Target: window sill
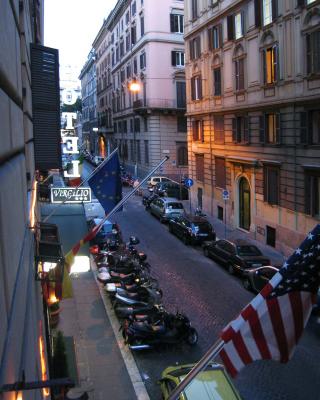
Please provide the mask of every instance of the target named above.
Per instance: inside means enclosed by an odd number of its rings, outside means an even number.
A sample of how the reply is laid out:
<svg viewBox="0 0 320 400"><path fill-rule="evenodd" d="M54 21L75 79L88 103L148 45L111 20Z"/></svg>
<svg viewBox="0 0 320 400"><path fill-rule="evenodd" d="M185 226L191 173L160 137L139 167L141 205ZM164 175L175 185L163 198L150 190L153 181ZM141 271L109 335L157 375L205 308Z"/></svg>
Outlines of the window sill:
<svg viewBox="0 0 320 400"><path fill-rule="evenodd" d="M306 79L309 81L315 80L319 80L320 78L320 72L316 72L318 73L312 73L307 75Z"/></svg>
<svg viewBox="0 0 320 400"><path fill-rule="evenodd" d="M234 93L235 95L239 95L244 94L246 93L246 89L242 89L238 90L235 90Z"/></svg>
<svg viewBox="0 0 320 400"><path fill-rule="evenodd" d="M278 82L276 81L272 83L265 83L261 86L263 89L267 89L274 88L276 87Z"/></svg>

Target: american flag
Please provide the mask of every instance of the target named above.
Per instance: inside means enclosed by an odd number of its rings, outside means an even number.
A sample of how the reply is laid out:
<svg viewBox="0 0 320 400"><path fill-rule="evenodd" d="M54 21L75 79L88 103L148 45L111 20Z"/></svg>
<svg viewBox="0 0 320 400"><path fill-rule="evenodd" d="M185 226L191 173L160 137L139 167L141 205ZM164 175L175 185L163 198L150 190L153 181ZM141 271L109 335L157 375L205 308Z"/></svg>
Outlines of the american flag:
<svg viewBox="0 0 320 400"><path fill-rule="evenodd" d="M221 337L225 344L220 352L220 356L229 372L233 377L246 365L256 360L267 359L277 360L281 362L287 362L293 354L296 345L301 336L310 315L320 283L320 225L317 225L283 265L279 271L262 290L222 332Z"/></svg>

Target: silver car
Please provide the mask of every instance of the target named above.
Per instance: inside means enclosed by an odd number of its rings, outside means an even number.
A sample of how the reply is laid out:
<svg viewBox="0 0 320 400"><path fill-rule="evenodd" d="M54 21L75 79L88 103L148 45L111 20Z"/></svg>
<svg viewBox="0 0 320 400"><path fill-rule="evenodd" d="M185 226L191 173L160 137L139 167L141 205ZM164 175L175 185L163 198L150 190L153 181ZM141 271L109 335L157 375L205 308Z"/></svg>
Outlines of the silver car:
<svg viewBox="0 0 320 400"><path fill-rule="evenodd" d="M165 222L174 217L185 214L185 211L183 205L181 202L174 198L166 197L158 197L153 200L150 204L150 212L154 215L159 218L160 222Z"/></svg>

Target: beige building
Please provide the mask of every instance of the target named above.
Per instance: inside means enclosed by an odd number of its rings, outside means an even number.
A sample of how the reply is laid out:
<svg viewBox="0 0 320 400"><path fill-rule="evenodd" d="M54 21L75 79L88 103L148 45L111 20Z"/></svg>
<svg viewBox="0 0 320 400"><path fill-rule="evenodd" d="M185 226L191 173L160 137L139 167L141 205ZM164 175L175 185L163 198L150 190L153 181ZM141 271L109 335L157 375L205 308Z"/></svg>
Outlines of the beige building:
<svg viewBox="0 0 320 400"><path fill-rule="evenodd" d="M272 0L238 1L186 0L185 5L185 24L189 173L196 183L192 188L192 202L194 207L201 205L204 211L221 219L226 219L231 226L244 230L249 236L276 247L285 253L289 253L319 221L320 215L320 9L318 1L305 0L281 1ZM227 190L226 196L228 200L223 199L223 190Z"/></svg>
<svg viewBox="0 0 320 400"><path fill-rule="evenodd" d="M97 55L98 105L100 116L100 123L104 126L107 142L113 131L113 146L119 146L121 157L127 169L142 176L160 161L167 154L171 159L163 166L162 172L176 178L187 172L187 146L185 108L185 90L183 24L184 2L180 0L164 0L155 6L154 0L119 0L102 27L94 43ZM129 85L133 82L137 82L141 88L136 93L130 92Z"/></svg>

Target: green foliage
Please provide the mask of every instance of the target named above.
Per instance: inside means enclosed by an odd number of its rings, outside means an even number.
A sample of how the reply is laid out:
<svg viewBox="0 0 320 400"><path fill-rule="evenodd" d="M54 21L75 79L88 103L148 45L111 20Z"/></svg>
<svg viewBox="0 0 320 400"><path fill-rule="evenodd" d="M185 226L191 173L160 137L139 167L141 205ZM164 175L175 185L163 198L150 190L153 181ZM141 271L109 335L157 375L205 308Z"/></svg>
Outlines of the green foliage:
<svg viewBox="0 0 320 400"><path fill-rule="evenodd" d="M49 311L52 312L59 310L60 306L59 302L56 302L52 304L49 306Z"/></svg>
<svg viewBox="0 0 320 400"><path fill-rule="evenodd" d="M61 112L72 112L76 113L77 111L81 112L82 110L82 101L80 97L78 97L75 103L71 105L65 104L63 104L61 108Z"/></svg>
<svg viewBox="0 0 320 400"><path fill-rule="evenodd" d="M58 331L55 340L54 344L53 365L53 377L56 378L61 378L68 377L68 366L65 345L63 335L61 331Z"/></svg>

